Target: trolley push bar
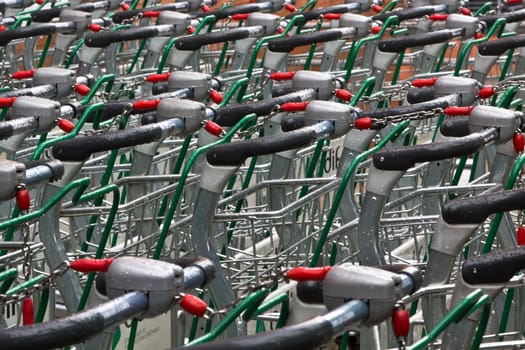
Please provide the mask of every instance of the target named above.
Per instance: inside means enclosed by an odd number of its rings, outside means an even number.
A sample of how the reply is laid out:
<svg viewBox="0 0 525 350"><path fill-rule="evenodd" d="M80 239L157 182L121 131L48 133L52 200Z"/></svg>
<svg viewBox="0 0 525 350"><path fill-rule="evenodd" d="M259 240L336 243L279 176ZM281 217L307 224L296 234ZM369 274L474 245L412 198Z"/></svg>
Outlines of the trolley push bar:
<svg viewBox="0 0 525 350"><path fill-rule="evenodd" d="M276 153L306 146L311 143L321 138L327 137L336 138L345 135L355 123L357 113L355 109L349 106L334 103L326 101L312 101L307 106L305 112L305 127L286 133L250 140L215 146L207 152L207 159L209 164L215 166L240 166L247 158L256 156ZM329 111L324 116L317 113L324 109ZM232 152L233 148L237 152Z"/></svg>
<svg viewBox="0 0 525 350"><path fill-rule="evenodd" d="M210 11L198 13L194 16L197 18L213 15L217 20L227 19L228 18L235 15L250 14L256 12L269 12L274 13L279 11L285 6L291 6L295 5L295 0L278 0L262 1L258 0L251 3L236 6L232 6L219 9L214 11Z"/></svg>
<svg viewBox="0 0 525 350"><path fill-rule="evenodd" d="M420 271L410 266L399 269L395 273L378 268L345 264L330 267L322 282L322 292L324 303L329 310L326 314L318 316L299 324L264 333L251 336L234 338L210 343L191 346L190 349L226 349L224 348L263 350L269 347L277 349L314 349L328 342L338 335L352 327L369 327L385 321L395 312L397 303L403 296L411 294L419 289L421 278ZM290 277L297 272L292 269L287 273ZM305 268L298 268L301 275ZM178 350L183 348L174 348Z"/></svg>
<svg viewBox="0 0 525 350"><path fill-rule="evenodd" d="M159 15L158 24L145 26L132 27L132 28L113 31L107 31L93 32L86 35L84 43L87 47L104 48L114 43L122 42L131 40L148 39L161 36L168 38L185 34L192 25L192 20L190 15L172 11L162 11Z"/></svg>
<svg viewBox="0 0 525 350"><path fill-rule="evenodd" d="M168 37L180 36L187 33L188 29L195 26L199 21L198 19L193 19L190 15L173 11L164 10L159 13L159 20L157 25L144 26L116 31L109 31L94 33L86 36L85 45L89 47L106 47L113 43L131 40L154 38L159 36ZM179 38L175 44L178 50L189 51L199 50L203 45L243 39L251 37L255 38L260 37L274 33L279 27L279 16L262 16L262 14L252 14L247 18L248 22L246 27L234 28L228 30L189 36ZM160 46L155 52L161 53L164 48L165 40L163 45L155 43L149 46Z"/></svg>
<svg viewBox="0 0 525 350"><path fill-rule="evenodd" d="M11 9L23 9L33 4L35 2L32 0L4 0L0 5L0 12L2 16L6 14L6 10Z"/></svg>
<svg viewBox="0 0 525 350"><path fill-rule="evenodd" d="M14 349L54 349L81 343L94 336L131 318L152 318L168 311L183 295L183 291L204 287L213 277L214 273L213 265L205 259L200 258L184 268L175 264L151 259L135 257L122 257L113 259L103 259L103 264L87 259L81 259L70 263L68 267L85 272L102 271L103 273L97 284L97 290L101 293L106 294L111 300L87 310L65 318L23 327L0 330L0 339Z"/></svg>
<svg viewBox="0 0 525 350"><path fill-rule="evenodd" d="M377 71L383 75L396 58L398 54L409 48L424 46L422 64L419 70L423 73L427 73L432 72L438 59L448 44L451 39L466 40L472 38L484 29L482 23L475 17L471 17L458 14L448 14L445 24L445 29L429 32L420 33L397 37L379 41L376 52L374 57L373 66Z"/></svg>
<svg viewBox="0 0 525 350"><path fill-rule="evenodd" d="M512 140L516 132L522 124L522 113L491 106L476 106L471 109L468 123L470 134L458 139L452 139L448 141L397 148L382 151L377 154L374 159L374 166L381 170L398 170L405 171L417 163L426 161L441 160L458 156L471 154L477 152L487 144L491 142L498 144L503 144Z"/></svg>
<svg viewBox="0 0 525 350"><path fill-rule="evenodd" d="M494 15L481 16L480 19L482 21L488 26L486 27L491 27L495 22L501 18L505 19L505 24L514 23L520 22L524 20L525 20L525 9L522 9L518 10L514 10L510 12L507 12Z"/></svg>
<svg viewBox="0 0 525 350"><path fill-rule="evenodd" d="M379 51L388 52L399 53L409 48L446 42L452 39L457 38L465 39L474 37L476 33L483 29L478 19L473 17L469 17L457 14L451 14L447 16L446 25L446 29L425 33L415 34L379 41L378 45Z"/></svg>
<svg viewBox="0 0 525 350"><path fill-rule="evenodd" d="M191 134L200 128L205 118L205 110L204 105L194 101L168 98L159 102L157 109L158 122L129 129L99 133L94 135L77 137L72 139L61 141L55 144L52 151L55 158L63 161L74 162L82 162L88 159L92 153L106 151L123 147L129 147L161 140L169 136L185 136ZM177 108L181 114L177 115L172 115L173 107Z"/></svg>
<svg viewBox="0 0 525 350"><path fill-rule="evenodd" d="M113 14L112 19L114 23L121 23L139 16L143 16L144 13L161 13L165 11L190 12L194 12L199 9L205 9L216 4L216 0L193 0L191 1L183 1L170 4L166 4L138 9L128 10ZM277 12L286 4L294 4L294 1L271 0L273 1L258 1L248 4L227 7L212 11L206 10L191 16L196 19L209 16L214 16L216 20L226 19L228 17L240 14L247 14L255 12Z"/></svg>
<svg viewBox="0 0 525 350"><path fill-rule="evenodd" d="M344 13L338 20L338 28L333 28L326 30L303 33L286 37L275 38L268 41L268 50L265 51L263 77L260 85L264 85L270 74L279 70L286 61L290 52L296 47L320 43L324 43L320 71L327 72L333 69L341 50L349 39L354 41L365 37L372 31L375 25L369 17L353 13Z"/></svg>
<svg viewBox="0 0 525 350"><path fill-rule="evenodd" d="M523 208L523 198L525 195L525 191L521 190L516 190L512 191L506 191L484 194L472 197L453 200L444 204L442 211L442 219L438 222L437 227L438 228L434 234L429 256L429 264L431 259L441 264L443 270L445 266L450 266L446 279L450 274L452 267L448 264L444 265L444 258L440 259L434 259L433 255L441 254L447 257L451 257L455 259L468 239L475 231L491 214L513 210L518 210ZM438 279L429 277L425 281L431 278L434 284Z"/></svg>
<svg viewBox="0 0 525 350"><path fill-rule="evenodd" d="M441 142L411 146L385 149L374 154L373 163L369 171L364 204L368 208L366 218L362 215L359 222L359 243L362 261L368 265L385 265L385 258L378 238L379 222L384 204L389 196L392 189L406 171L417 163L431 161L442 160L471 154L478 151L488 143L503 143L512 139L516 129L520 122L520 116L513 112L505 113L503 109L487 106L477 106L472 112L470 120L474 133L462 138ZM439 271L444 271L444 264L439 263ZM441 275L436 271L435 276ZM488 114L492 118L487 118Z"/></svg>
<svg viewBox="0 0 525 350"><path fill-rule="evenodd" d="M119 0L101 0L93 2L83 3L65 7L55 7L47 9L42 9L38 11L31 13L31 22L40 22L44 23L52 21L55 18L60 18L62 11L73 10L77 11L81 11L91 13L100 10L114 11L120 7L122 2Z"/></svg>
<svg viewBox="0 0 525 350"><path fill-rule="evenodd" d="M432 15L433 14L447 12L449 7L446 5L428 5L426 6L422 6L411 8L401 9L372 16L372 21L382 22L384 23L388 18L392 16L396 16L400 22L403 21L420 18L426 16Z"/></svg>
<svg viewBox="0 0 525 350"><path fill-rule="evenodd" d="M189 1L183 1L165 4L137 9L130 9L123 11L114 13L111 18L114 23L119 24L130 20L135 18L144 16L144 13L159 13L159 15L164 11L187 12L194 12L204 7L212 6L216 4L216 0L191 0Z"/></svg>
<svg viewBox="0 0 525 350"><path fill-rule="evenodd" d="M23 39L41 35L46 35L54 33L75 33L79 36L83 34L88 28L90 24L93 24L103 26L107 26L111 24L110 20L102 18L92 19L90 13L76 10L63 10L60 15L63 22L45 23L37 23L27 26L10 29L0 32L0 45L4 46L17 39Z"/></svg>
<svg viewBox="0 0 525 350"><path fill-rule="evenodd" d="M182 51L194 51L198 50L204 45L221 43L229 41L239 40L251 38L260 38L275 33L278 28L277 27L258 25L250 25L245 27L234 28L222 31L218 31L190 36L180 37L175 43L175 49Z"/></svg>
<svg viewBox="0 0 525 350"><path fill-rule="evenodd" d="M457 277L455 286L452 296L451 307L457 305L463 297L473 290L480 288L493 300L497 297L517 272L525 267L525 249L521 247L514 247L472 257L465 261ZM468 349L472 343L476 329L480 323L482 316L481 312L476 312L447 328L443 337L443 343L444 349ZM470 203L486 212L503 211L507 209L523 209L523 192L513 191L507 191L485 196L487 198L476 198ZM519 306L515 306L517 314L523 312ZM496 209L492 207L500 203L502 207ZM458 216L464 216L466 212L458 213ZM477 215L481 219L482 215ZM470 204L466 201L465 205Z"/></svg>
<svg viewBox="0 0 525 350"><path fill-rule="evenodd" d="M382 5L382 1L361 0L356 2L345 1L345 3L326 7L323 8L319 8L304 12L297 12L290 14L285 17L287 20L299 15L302 15L306 21L319 19L322 15L329 14L342 14L350 12L365 12L371 9L373 5Z"/></svg>
<svg viewBox="0 0 525 350"><path fill-rule="evenodd" d="M340 40L352 39L356 38L358 30L352 27L341 27L303 34L296 35L289 37L273 39L268 42L268 50L275 52L284 52L288 53L297 47L302 46ZM368 33L364 33L365 36Z"/></svg>

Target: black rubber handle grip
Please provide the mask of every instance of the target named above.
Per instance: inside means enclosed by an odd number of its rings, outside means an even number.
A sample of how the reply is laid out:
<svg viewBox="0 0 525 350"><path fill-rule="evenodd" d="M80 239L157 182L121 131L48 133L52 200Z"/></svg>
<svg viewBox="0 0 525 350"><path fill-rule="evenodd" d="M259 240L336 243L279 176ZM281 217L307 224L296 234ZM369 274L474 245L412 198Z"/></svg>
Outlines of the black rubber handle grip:
<svg viewBox="0 0 525 350"><path fill-rule="evenodd" d="M454 31L450 30L438 30L440 31L403 36L405 37L399 37L386 40L382 40L378 42L378 47L380 51L386 52L399 53L403 51L408 48L415 47L444 42L451 39L455 37Z"/></svg>
<svg viewBox="0 0 525 350"><path fill-rule="evenodd" d="M149 11L180 11L181 5L177 3L168 4L146 8L136 9L132 9L125 11L117 12L112 15L111 19L115 24L119 24L136 16L144 12Z"/></svg>
<svg viewBox="0 0 525 350"><path fill-rule="evenodd" d="M396 107L388 108L382 108L371 110L362 111L360 114L360 119L365 117L369 118L382 119L389 117L421 112L428 111L439 108L445 108L449 106L449 101L445 99L437 99L429 101L411 105L405 105Z"/></svg>
<svg viewBox="0 0 525 350"><path fill-rule="evenodd" d="M289 37L279 38L268 41L268 50L275 52L290 52L295 48L301 46L324 42L337 40L341 38L342 34L340 30L336 29L327 30L297 35Z"/></svg>
<svg viewBox="0 0 525 350"><path fill-rule="evenodd" d="M478 47L478 51L480 55L489 56L498 56L502 54L509 49L525 46L525 35L520 35L518 36L508 37L482 43Z"/></svg>
<svg viewBox="0 0 525 350"><path fill-rule="evenodd" d="M464 280L470 284L500 284L508 282L514 275L518 271L525 268L525 247L517 247L509 249L500 250L473 257L465 261L462 267L462 275Z"/></svg>
<svg viewBox="0 0 525 350"><path fill-rule="evenodd" d="M246 14L261 11L261 5L257 4L243 4L245 5L233 6L213 11L200 13L196 14L196 18L204 17L212 15L218 20L227 18L236 14Z"/></svg>
<svg viewBox="0 0 525 350"><path fill-rule="evenodd" d="M485 143L483 135L477 134L472 134L464 138L450 141L425 144L381 150L373 155L373 162L375 167L382 170L392 170L405 171L413 166L417 163L423 162L440 160L472 154L479 150Z"/></svg>
<svg viewBox="0 0 525 350"><path fill-rule="evenodd" d="M304 113L295 113L284 117L281 121L281 130L285 132L288 132L299 129L305 126L305 118Z"/></svg>
<svg viewBox="0 0 525 350"><path fill-rule="evenodd" d="M141 117L141 125L145 125L152 124L157 122L157 117L156 112L152 112L150 111L146 113Z"/></svg>
<svg viewBox="0 0 525 350"><path fill-rule="evenodd" d="M302 15L306 21L314 20L319 18L322 15L329 13L346 13L356 9L355 4L351 3L352 4L343 4L331 6L323 8L315 9L310 11L293 13L286 16L286 19L290 19L298 15Z"/></svg>
<svg viewBox="0 0 525 350"><path fill-rule="evenodd" d="M191 51L199 50L203 46L209 44L213 44L243 39L249 37L250 31L246 29L240 28L222 31L182 37L176 40L175 45L178 50Z"/></svg>
<svg viewBox="0 0 525 350"><path fill-rule="evenodd" d="M31 14L32 22L49 22L55 18L59 17L61 12L66 7L56 7L54 8L46 9L35 12Z"/></svg>
<svg viewBox="0 0 525 350"><path fill-rule="evenodd" d="M92 153L117 149L123 147L130 147L155 141L161 138L163 133L162 129L157 124L153 124L135 128L112 132L97 134L90 136L79 137L59 142L53 146L52 151L54 158L64 161L75 161L79 162L88 159Z"/></svg>
<svg viewBox="0 0 525 350"><path fill-rule="evenodd" d="M301 281L297 283L296 291L297 289L297 297L303 302L309 304L322 304L324 300L323 295L323 288L322 290L323 282L321 281Z"/></svg>
<svg viewBox="0 0 525 350"><path fill-rule="evenodd" d="M91 47L96 47L103 48L108 46L113 43L126 41L131 40L135 40L151 38L159 35L159 29L155 26L148 26L144 27L140 27L128 29L117 31L108 31L104 32L92 33L86 36L84 42L86 46Z"/></svg>
<svg viewBox="0 0 525 350"><path fill-rule="evenodd" d="M419 18L424 16L429 15L436 13L436 8L432 6L423 6L419 7L397 11L390 12L376 15L372 17L372 21L378 21L385 22L389 17L393 16L397 16L400 21Z"/></svg>
<svg viewBox="0 0 525 350"><path fill-rule="evenodd" d="M506 20L506 23L510 23L517 22L524 20L525 20L525 9L521 9L523 10L519 10L510 12L503 13L498 15L493 15L481 17L480 20L486 23L488 27L492 26L498 19L503 18Z"/></svg>
<svg viewBox="0 0 525 350"><path fill-rule="evenodd" d="M325 344L334 336L333 327L329 321L316 317L299 324L294 325L281 328L267 332L248 336L243 336L201 344L196 344L191 346L191 350L222 350L226 349L247 350L289 349L301 349L303 350L316 349ZM186 348L182 347L172 347L171 350L183 350Z"/></svg>
<svg viewBox="0 0 525 350"><path fill-rule="evenodd" d="M525 190L516 190L514 191L504 191L496 193L487 194L450 201L445 204L442 209L442 216L445 221L450 224L480 224L484 222L489 215L500 212L504 212L512 210L521 210L525 208Z"/></svg>
<svg viewBox="0 0 525 350"><path fill-rule="evenodd" d="M2 46L7 44L11 41L17 39L21 39L41 35L50 34L56 32L56 26L53 24L35 24L30 26L22 27L17 27L17 28L0 32L0 45Z"/></svg>
<svg viewBox="0 0 525 350"><path fill-rule="evenodd" d="M287 83L283 84L273 85L272 88L271 93L272 97L277 97L285 95L293 92L294 90L292 84L285 84Z"/></svg>
<svg viewBox="0 0 525 350"><path fill-rule="evenodd" d="M169 84L166 82L160 82L152 85L152 95L158 95L164 93L169 92Z"/></svg>
<svg viewBox="0 0 525 350"><path fill-rule="evenodd" d="M100 114L100 121L103 121L111 119L120 114L131 107L130 101L114 101L105 103ZM76 118L80 118L84 112L90 105L81 105L76 109L75 114ZM94 122L97 112L91 112L87 117L86 122L90 122L90 123Z"/></svg>
<svg viewBox="0 0 525 350"><path fill-rule="evenodd" d="M247 158L255 156L265 155L298 148L306 146L317 139L318 135L316 131L310 127L306 127L301 129L282 134L278 134L266 137L218 145L211 148L206 152L206 156L209 163L216 166L237 166L242 164Z"/></svg>
<svg viewBox="0 0 525 350"><path fill-rule="evenodd" d="M83 3L74 6L66 7L57 7L41 10L31 13L31 17L33 22L40 22L44 23L49 22L55 18L59 17L63 9L68 9L88 12L92 12L95 10L95 6L90 3Z"/></svg>
<svg viewBox="0 0 525 350"><path fill-rule="evenodd" d="M276 105L280 105L289 102L299 102L303 101L302 93L293 93L290 94L258 101L235 105L226 106L219 109L216 112L215 122L224 127L232 127L241 119L245 116L253 113L259 116L267 115L272 112Z"/></svg>
<svg viewBox="0 0 525 350"><path fill-rule="evenodd" d="M440 132L443 136L450 137L462 137L466 136L470 134L469 125L469 117L455 117L450 119L446 119L440 126Z"/></svg>
<svg viewBox="0 0 525 350"><path fill-rule="evenodd" d="M13 137L14 130L12 125L8 123L0 123L0 140L4 140L10 138L12 135Z"/></svg>
<svg viewBox="0 0 525 350"><path fill-rule="evenodd" d="M424 102L432 100L435 98L434 89L433 87L423 87L421 88L411 88L408 90L406 98L408 103L412 104Z"/></svg>

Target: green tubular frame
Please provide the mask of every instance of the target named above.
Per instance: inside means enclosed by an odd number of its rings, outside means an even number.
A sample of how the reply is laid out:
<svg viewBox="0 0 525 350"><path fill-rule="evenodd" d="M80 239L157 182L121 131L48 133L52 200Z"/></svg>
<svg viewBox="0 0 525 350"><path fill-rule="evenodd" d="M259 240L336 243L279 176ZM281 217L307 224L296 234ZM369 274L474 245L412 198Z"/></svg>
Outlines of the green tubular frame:
<svg viewBox="0 0 525 350"><path fill-rule="evenodd" d="M209 148L218 144L229 142L236 132L253 124L256 120L256 115L250 114L239 121L222 139L198 149L191 155L182 171L180 179L177 188L173 197L160 235L157 244L153 257L155 259L159 259L161 255L163 246L169 232L169 224L173 218L181 196L187 176L189 175L192 167L198 157L206 152Z"/></svg>
<svg viewBox="0 0 525 350"><path fill-rule="evenodd" d="M212 330L205 335L190 342L185 345L189 346L203 343L211 341L215 339L238 317L244 312L248 310L253 310L255 315L259 309L256 307L261 304L268 294L269 290L263 288L259 290L251 293L232 309L226 315Z"/></svg>
<svg viewBox="0 0 525 350"><path fill-rule="evenodd" d="M375 35L366 37L354 43L348 55L346 63L344 68L346 72L344 80L347 85L349 81L352 73L353 67L358 56L359 51L361 47L365 44L369 42L376 41L381 39L388 28L393 27L399 25L399 20L397 16L394 15L387 18L387 19L381 28L380 32Z"/></svg>
<svg viewBox="0 0 525 350"><path fill-rule="evenodd" d="M256 115L250 114L239 121L222 139L198 149L191 155L181 173L178 185L172 199L162 227L162 229L154 252L152 258L159 259L161 255L163 246L169 233L169 224L173 218L183 192L185 181L190 173L191 169L197 158L211 147L218 144L229 142L235 133L240 130L248 127L256 122ZM136 334L138 323L138 319L133 319L131 323L130 335L129 339L128 350L132 350L134 347L134 338Z"/></svg>
<svg viewBox="0 0 525 350"><path fill-rule="evenodd" d="M159 64L157 71L158 74L162 73L166 64L169 54L174 45L176 41L179 37L174 38L170 39L164 50L161 58ZM197 35L208 25L208 33L212 29L216 22L215 16L208 16L203 18L196 29L194 33L189 36Z"/></svg>
<svg viewBox="0 0 525 350"><path fill-rule="evenodd" d="M292 18L289 22L287 26L281 34L265 37L258 41L251 56L246 73L246 76L250 81L257 61L257 56L260 51L265 44L270 40L278 38L285 37L294 26L297 26L297 31L300 31L305 22L304 16L299 15ZM244 99L247 87L243 87L238 95ZM242 102L239 99L238 102Z"/></svg>
<svg viewBox="0 0 525 350"><path fill-rule="evenodd" d="M385 146L389 142L394 140L401 135L403 131L409 125L409 121L405 120L397 125L392 131L375 146L357 156L347 170L344 175L334 198L334 201L330 211L328 214L313 255L309 265L311 267L316 267L322 253L323 247L327 239L334 219L335 219L338 208L347 185L360 163L364 161L370 156ZM332 256L330 261L336 261Z"/></svg>
<svg viewBox="0 0 525 350"><path fill-rule="evenodd" d="M494 24L490 27L485 36L479 39L474 39L467 42L463 45L458 55L454 72L454 75L457 76L459 75L462 68L466 59L468 59L468 56L471 51L473 46L477 44L485 42L489 40L497 30L497 34L498 38L502 36L506 21L504 18L499 18L501 19L496 20Z"/></svg>
<svg viewBox="0 0 525 350"><path fill-rule="evenodd" d="M492 3L490 2L486 2L472 15L476 17L477 17L481 15L487 13L485 12L489 11L492 5Z"/></svg>
<svg viewBox="0 0 525 350"><path fill-rule="evenodd" d="M475 311L489 302L490 298L489 296L483 294L482 289L477 289L466 297L451 310L449 312L440 323L433 328L427 335L406 349L415 350L419 350L426 349L429 344L434 340L453 322L458 322L463 318Z"/></svg>

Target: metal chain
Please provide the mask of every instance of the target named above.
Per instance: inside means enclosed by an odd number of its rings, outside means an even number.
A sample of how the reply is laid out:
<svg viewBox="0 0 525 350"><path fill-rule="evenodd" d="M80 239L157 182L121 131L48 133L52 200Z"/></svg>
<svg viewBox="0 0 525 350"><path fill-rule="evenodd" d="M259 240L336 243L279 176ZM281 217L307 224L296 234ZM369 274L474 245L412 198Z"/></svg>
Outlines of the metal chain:
<svg viewBox="0 0 525 350"><path fill-rule="evenodd" d="M495 88L496 92L500 92L506 90L511 87L516 87L521 89L525 89L525 80L516 80L508 79L510 80L505 80L500 82L495 85L494 86L494 90Z"/></svg>
<svg viewBox="0 0 525 350"><path fill-rule="evenodd" d="M144 13L140 12L136 15L127 19L125 19L120 23L123 25L131 24L135 21L139 19L142 19Z"/></svg>
<svg viewBox="0 0 525 350"><path fill-rule="evenodd" d="M12 85L12 81L8 77L10 76L9 71L9 69L11 65L12 64L8 63L9 61L7 58L5 46L0 47L0 70L1 70L3 74L2 75L3 79L0 80L2 84L2 86L10 86Z"/></svg>
<svg viewBox="0 0 525 350"><path fill-rule="evenodd" d="M30 235L30 231L29 222L26 221L20 224L20 230L22 235L23 245L22 251L23 253L23 258L22 271L25 281L29 280L31 276L31 250L29 245ZM26 190L25 184L19 184L16 189L17 191ZM27 210L21 210L21 215L27 214Z"/></svg>
<svg viewBox="0 0 525 350"><path fill-rule="evenodd" d="M244 138L252 135L256 133L262 129L276 114L280 112L280 105L275 105L271 113L265 116L258 118L256 124L244 130L237 132L237 136L240 138Z"/></svg>
<svg viewBox="0 0 525 350"><path fill-rule="evenodd" d="M144 85L146 81L147 81L145 77L139 77L141 78L134 79L130 81L121 82L121 87L117 91L107 92L104 91L97 93L97 96L107 100L114 100L118 99L123 96L126 96L132 93L136 93L137 89Z"/></svg>
<svg viewBox="0 0 525 350"><path fill-rule="evenodd" d="M98 134L105 133L109 131L114 127L118 126L122 121L125 116L129 115L132 111L132 106L128 106L121 114L119 114L112 118L111 123L105 124L102 128L95 130L84 130L79 133L79 134L87 136L90 136Z"/></svg>
<svg viewBox="0 0 525 350"><path fill-rule="evenodd" d="M276 286L282 281L288 282L285 270L278 269L270 272L265 275L262 275L257 283L254 283L248 286L240 296L228 304L224 306L220 309L216 310L210 308L207 317L209 318L220 315L223 315L227 313L236 306L242 301L250 294L259 290L264 289L271 289Z"/></svg>
<svg viewBox="0 0 525 350"><path fill-rule="evenodd" d="M430 110L408 113L400 115L392 116L388 116L384 118L380 119L372 119L375 126L383 127L389 124L403 122L401 121L409 120L413 121L426 119L442 113L444 112L444 108L437 107Z"/></svg>
<svg viewBox="0 0 525 350"><path fill-rule="evenodd" d="M69 268L69 262L64 262L59 265L47 276L38 282L28 287L17 293L9 294L0 294L0 305L4 305L10 303L19 302L31 296L35 293L39 292L47 288L54 286L54 282L56 278L64 274Z"/></svg>
<svg viewBox="0 0 525 350"><path fill-rule="evenodd" d="M390 100L396 97L400 100L404 100L406 98L406 94L411 86L411 82L406 81L401 84L390 86L384 91L380 95L379 93L372 96L362 96L360 99L361 102L365 103L382 102L386 100Z"/></svg>

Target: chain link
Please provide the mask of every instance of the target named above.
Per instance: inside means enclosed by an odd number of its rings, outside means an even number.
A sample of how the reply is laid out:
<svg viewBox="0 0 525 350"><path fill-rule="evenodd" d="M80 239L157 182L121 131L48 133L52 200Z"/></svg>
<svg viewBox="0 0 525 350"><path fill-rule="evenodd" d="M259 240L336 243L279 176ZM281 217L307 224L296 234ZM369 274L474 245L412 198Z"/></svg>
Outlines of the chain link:
<svg viewBox="0 0 525 350"><path fill-rule="evenodd" d="M147 81L145 77L139 77L141 78L134 79L130 81L122 82L120 84L120 88L115 91L107 92L103 91L96 94L99 97L108 100L116 100L123 96L128 96L131 94L135 94L140 87Z"/></svg>
<svg viewBox="0 0 525 350"><path fill-rule="evenodd" d="M31 250L29 245L30 235L30 230L29 223L26 221L20 225L20 230L22 235L23 245L22 251L23 253L23 258L22 271L25 281L29 280L31 276ZM16 189L17 193L19 191L26 190L26 187L24 183L17 185ZM27 214L28 210L21 210L21 215Z"/></svg>
<svg viewBox="0 0 525 350"><path fill-rule="evenodd" d="M525 80L518 80L508 79L510 80L505 80L500 82L493 86L497 93L498 92L504 91L511 87L516 87L520 89L525 89Z"/></svg>
<svg viewBox="0 0 525 350"><path fill-rule="evenodd" d="M87 136L90 136L98 134L105 133L109 131L113 128L119 125L122 121L124 117L129 115L132 111L133 110L131 106L127 107L127 109L126 107L122 113L117 115L111 119L111 123L106 124L102 127L100 129L94 130L84 130L79 133L79 134Z"/></svg>
<svg viewBox="0 0 525 350"><path fill-rule="evenodd" d="M137 20L140 19L142 19L144 13L140 12L136 15L127 19L122 20L121 24L123 25L132 24Z"/></svg>
<svg viewBox="0 0 525 350"><path fill-rule="evenodd" d="M4 294L0 294L0 305L5 305L11 303L19 302L27 298L32 296L33 294L55 285L54 281L55 281L57 277L61 276L68 271L69 267L69 262L64 262L59 265L47 276L38 282L28 287L17 293L9 294L11 295Z"/></svg>
<svg viewBox="0 0 525 350"><path fill-rule="evenodd" d="M437 107L430 110L414 112L400 115L392 116L388 116L381 119L377 119L373 118L373 122L375 126L379 127L383 127L389 124L403 122L401 121L409 120L413 121L426 119L442 113L444 112L444 108Z"/></svg>
<svg viewBox="0 0 525 350"><path fill-rule="evenodd" d="M237 132L237 136L240 138L245 138L254 134L261 130L276 114L280 112L280 106L276 105L273 109L271 113L260 118L257 118L256 124L244 130Z"/></svg>
<svg viewBox="0 0 525 350"><path fill-rule="evenodd" d="M282 281L288 282L288 279L286 277L286 270L279 269L270 272L265 275L262 275L257 283L250 284L243 292L240 296L222 308L217 310L209 309L208 317L223 315L227 313L245 299L249 295L254 292L258 291L262 289L271 289L276 286Z"/></svg>
<svg viewBox="0 0 525 350"><path fill-rule="evenodd" d="M406 81L399 85L390 86L384 91L382 93L378 93L373 96L363 96L359 99L363 103L382 102L386 100L390 100L396 98L399 100L404 100L408 91L411 86L411 82Z"/></svg>

